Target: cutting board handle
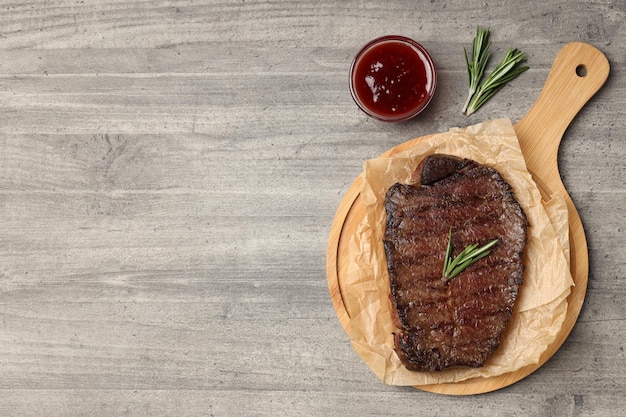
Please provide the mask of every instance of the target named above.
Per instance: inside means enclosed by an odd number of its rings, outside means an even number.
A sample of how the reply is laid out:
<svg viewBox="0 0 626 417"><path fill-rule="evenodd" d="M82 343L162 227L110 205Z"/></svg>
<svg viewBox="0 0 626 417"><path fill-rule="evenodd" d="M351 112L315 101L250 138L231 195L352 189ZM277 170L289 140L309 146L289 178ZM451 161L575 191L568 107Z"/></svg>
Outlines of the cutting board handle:
<svg viewBox="0 0 626 417"><path fill-rule="evenodd" d="M566 130L573 119L590 98L599 90L608 78L610 67L608 60L603 53L591 45L580 42L573 42L564 46L557 55L540 95L529 111L515 126L520 145L527 161L533 161L533 166L528 167L538 178L553 179L553 184L545 184L553 193L563 187L558 172L557 158L559 145Z"/></svg>

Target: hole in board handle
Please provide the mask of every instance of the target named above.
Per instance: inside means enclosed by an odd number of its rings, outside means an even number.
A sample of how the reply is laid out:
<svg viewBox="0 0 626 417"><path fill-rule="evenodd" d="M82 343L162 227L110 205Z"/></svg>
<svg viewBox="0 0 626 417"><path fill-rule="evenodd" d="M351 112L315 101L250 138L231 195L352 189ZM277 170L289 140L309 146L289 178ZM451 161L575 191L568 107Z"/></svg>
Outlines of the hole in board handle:
<svg viewBox="0 0 626 417"><path fill-rule="evenodd" d="M583 64L581 64L577 66L575 71L576 71L577 76L581 77L585 77L587 74L587 69L585 65Z"/></svg>

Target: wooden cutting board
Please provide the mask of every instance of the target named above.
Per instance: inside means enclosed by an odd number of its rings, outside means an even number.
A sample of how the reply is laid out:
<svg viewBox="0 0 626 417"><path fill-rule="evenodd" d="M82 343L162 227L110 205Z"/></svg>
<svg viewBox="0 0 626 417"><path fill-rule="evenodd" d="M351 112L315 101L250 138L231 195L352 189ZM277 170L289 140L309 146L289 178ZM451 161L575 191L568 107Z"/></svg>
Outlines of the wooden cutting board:
<svg viewBox="0 0 626 417"><path fill-rule="evenodd" d="M586 293L588 274L588 251L583 225L575 207L561 180L557 163L558 150L563 134L575 116L586 103L602 86L608 77L610 68L608 60L599 50L588 44L576 42L565 45L558 54L539 97L526 115L514 125L528 168L544 197L556 193L560 194L565 198L569 212L571 262L570 267L575 284L569 297L566 319L557 338L546 350L538 363L501 376L486 378L476 378L456 383L415 386L421 390L452 395L464 395L490 392L512 384L529 375L541 366L558 350L573 328L582 306ZM349 289L342 285L346 278L347 266L347 245L365 216L365 208L360 198L361 181L359 176L347 191L338 208L331 229L327 253L327 278L331 298L338 317L346 332L350 335L350 319L343 295ZM407 149L431 136L423 136L398 145L380 156L385 157Z"/></svg>

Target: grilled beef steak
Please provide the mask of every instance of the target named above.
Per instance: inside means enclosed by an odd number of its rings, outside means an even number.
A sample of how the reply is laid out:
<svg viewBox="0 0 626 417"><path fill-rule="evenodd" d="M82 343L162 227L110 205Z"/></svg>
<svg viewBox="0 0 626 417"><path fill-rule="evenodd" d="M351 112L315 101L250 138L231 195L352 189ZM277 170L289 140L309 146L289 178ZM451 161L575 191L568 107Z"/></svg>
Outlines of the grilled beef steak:
<svg viewBox="0 0 626 417"><path fill-rule="evenodd" d="M496 350L511 315L523 274L523 254L526 243L528 222L510 187L494 169L471 160L436 154L426 157L416 169L417 183L413 185L394 184L387 192L385 202L387 218L383 242L386 255L391 287L391 302L394 312L394 323L399 330L394 335L396 353L407 369L417 371L437 371L453 366L480 367ZM499 239L488 256L473 264L451 280L444 278L442 272L449 234L452 227L452 258L472 243L482 245L494 239Z"/></svg>

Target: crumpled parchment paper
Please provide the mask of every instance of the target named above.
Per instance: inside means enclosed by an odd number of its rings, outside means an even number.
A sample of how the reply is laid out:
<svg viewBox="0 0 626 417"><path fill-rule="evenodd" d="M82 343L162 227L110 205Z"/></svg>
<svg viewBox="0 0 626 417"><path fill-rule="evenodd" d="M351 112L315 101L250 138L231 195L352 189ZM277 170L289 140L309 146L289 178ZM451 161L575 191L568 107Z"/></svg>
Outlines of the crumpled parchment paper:
<svg viewBox="0 0 626 417"><path fill-rule="evenodd" d="M365 205L366 217L349 243L349 266L343 287L350 289L342 294L351 320L350 338L353 347L374 373L385 383L392 385L419 385L457 382L476 377L488 378L517 370L529 365L537 364L541 355L555 339L566 316L567 298L574 284L569 268L569 247L566 203L560 195L553 195L546 201L542 201L540 192L527 169L513 126L508 119L497 119L464 128L457 128L429 137L407 150L388 157L369 160L364 163L361 197ZM494 167L511 186L530 223L526 250L524 282L520 289L513 313L499 348L482 368L459 367L438 372L412 372L404 367L394 352L393 333L395 329L391 317L389 279L382 240L386 217L383 203L386 191L396 182L408 183L420 160L431 153L443 153L471 159Z"/></svg>

